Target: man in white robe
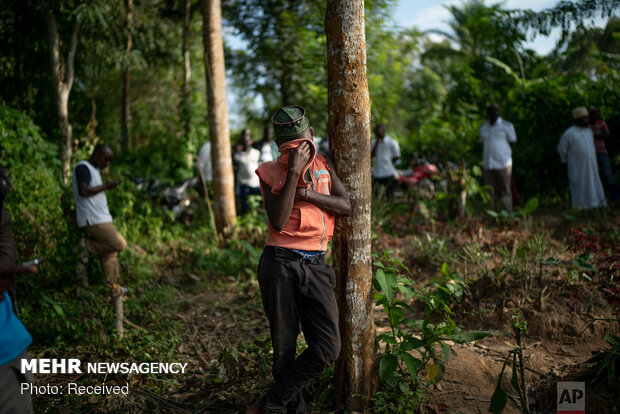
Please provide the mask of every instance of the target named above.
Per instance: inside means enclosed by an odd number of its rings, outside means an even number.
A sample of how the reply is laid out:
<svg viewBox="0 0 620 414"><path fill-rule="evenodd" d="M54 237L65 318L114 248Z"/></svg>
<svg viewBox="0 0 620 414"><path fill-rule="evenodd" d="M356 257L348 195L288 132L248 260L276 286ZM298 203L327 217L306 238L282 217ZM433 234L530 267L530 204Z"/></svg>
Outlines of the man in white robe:
<svg viewBox="0 0 620 414"><path fill-rule="evenodd" d="M578 107L573 110L574 125L567 129L562 135L557 148L562 163L567 163L569 184L571 196L572 207L576 209L588 209L606 207L604 191L600 180L592 131L589 127L589 113L585 107Z"/></svg>

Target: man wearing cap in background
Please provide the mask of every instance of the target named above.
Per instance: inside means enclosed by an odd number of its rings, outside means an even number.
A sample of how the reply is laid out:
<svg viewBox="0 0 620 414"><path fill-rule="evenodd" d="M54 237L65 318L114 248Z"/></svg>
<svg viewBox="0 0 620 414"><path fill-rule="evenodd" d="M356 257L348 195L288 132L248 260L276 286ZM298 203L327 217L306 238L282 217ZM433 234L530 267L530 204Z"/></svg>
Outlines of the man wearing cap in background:
<svg viewBox="0 0 620 414"><path fill-rule="evenodd" d="M340 349L337 304L335 294L335 272L324 262L324 252L333 233L336 215L347 216L350 212L351 206L344 186L337 176L332 162L317 153L309 130L310 126L304 110L301 106L287 106L280 109L271 117L280 154L276 161L263 163L256 171L259 178L268 217L269 236L259 263L258 276L264 308L270 323L274 359L272 372L275 382L261 399L247 409L246 413L277 413L286 408L287 412L307 413L303 395L303 387L337 359ZM295 359L300 322L308 348Z"/></svg>
<svg viewBox="0 0 620 414"><path fill-rule="evenodd" d="M586 107L578 107L573 110L574 125L567 129L562 135L557 148L562 163L566 163L567 165L572 207L576 209L586 209L597 208L606 206L605 196L599 175L592 131L589 126L589 113Z"/></svg>

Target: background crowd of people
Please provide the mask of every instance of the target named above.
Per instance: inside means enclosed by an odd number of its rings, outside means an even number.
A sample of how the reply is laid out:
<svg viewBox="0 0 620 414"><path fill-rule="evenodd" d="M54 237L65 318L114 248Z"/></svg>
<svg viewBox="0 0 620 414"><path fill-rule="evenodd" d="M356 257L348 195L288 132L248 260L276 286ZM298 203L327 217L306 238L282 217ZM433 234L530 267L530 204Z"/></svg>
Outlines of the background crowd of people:
<svg viewBox="0 0 620 414"><path fill-rule="evenodd" d="M608 127L596 107L580 107L573 110L574 125L565 131L558 145L559 158L567 167L572 205L574 209L587 209L607 206L603 188L607 189L611 200L615 202L620 200L612 169L612 164L606 148L606 141L610 136ZM511 212L515 206L519 206L519 196L514 178L512 153L516 148L517 136L514 125L500 116L500 106L494 102L486 108L486 120L479 128L479 138L482 145L482 158L483 180L491 192L494 209ZM249 211L248 196L260 194L260 186L254 171L264 162L276 160L279 154L272 127L265 126L261 140L252 141L250 128L243 129L241 136L233 145L233 165L235 173L235 192L241 215ZM403 172L396 167L406 168L410 165L402 162L399 142L387 134L386 125L379 123L374 126L371 148L373 193L392 201L398 184L397 179ZM201 147L198 156L198 163L208 183L212 180L211 156L210 152L211 144L208 140ZM329 140L314 135L314 130L310 128L317 151L324 155L329 154Z"/></svg>

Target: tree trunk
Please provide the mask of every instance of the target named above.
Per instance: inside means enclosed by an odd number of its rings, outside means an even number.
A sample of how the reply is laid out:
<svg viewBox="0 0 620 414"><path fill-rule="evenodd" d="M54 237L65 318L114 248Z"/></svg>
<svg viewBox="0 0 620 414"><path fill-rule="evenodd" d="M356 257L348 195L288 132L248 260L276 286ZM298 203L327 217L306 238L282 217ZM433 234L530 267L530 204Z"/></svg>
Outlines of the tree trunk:
<svg viewBox="0 0 620 414"><path fill-rule="evenodd" d="M375 367L375 333L373 315L371 240L370 108L366 67L364 8L364 0L327 0L325 26L327 40L328 108L328 131L331 155L334 159L337 172L346 186L350 199L352 210L350 217L339 219L341 224L335 234L333 242L334 265L337 277L337 295L339 304L342 345L340 356L336 364L336 400L338 407L348 412L363 411L378 383Z"/></svg>
<svg viewBox="0 0 620 414"><path fill-rule="evenodd" d="M191 73L190 50L189 46L191 13L191 0L186 0L185 5L185 11L183 29L183 53L184 65L183 88L183 96L181 112L182 122L183 120L184 135L185 141L189 140L190 126L191 117L190 116L190 87Z"/></svg>
<svg viewBox="0 0 620 414"><path fill-rule="evenodd" d="M213 174L213 198L216 222L216 226L219 232L232 225L236 217L234 191L234 183L228 122L226 95L225 70L222 31L221 6L220 0L202 0L204 56L207 89L208 107L208 116Z"/></svg>
<svg viewBox="0 0 620 414"><path fill-rule="evenodd" d="M56 20L54 13L50 7L44 1L43 4L48 25L48 40L50 48L52 77L53 87L56 104L60 135L59 142L59 157L61 161L63 181L67 182L70 174L70 166L72 151L72 127L69 121L69 115L68 106L69 96L74 80L74 60L78 41L79 23L75 20L71 33L68 55L64 63L60 53L60 42Z"/></svg>
<svg viewBox="0 0 620 414"><path fill-rule="evenodd" d="M91 48L92 52L92 56L91 57L92 61L91 86L91 114L90 119L86 127L86 131L88 139L91 143L95 142L97 134L96 132L97 124L97 117L96 94L97 77L98 65L96 49L96 41L97 40L93 39Z"/></svg>
<svg viewBox="0 0 620 414"><path fill-rule="evenodd" d="M126 55L126 61L124 66L123 77L124 80L123 87L121 113L121 145L124 150L129 149L129 130L130 108L129 100L130 84L130 69L129 58L132 47L132 39L131 28L133 9L133 0L127 0L126 9L126 28L127 32Z"/></svg>

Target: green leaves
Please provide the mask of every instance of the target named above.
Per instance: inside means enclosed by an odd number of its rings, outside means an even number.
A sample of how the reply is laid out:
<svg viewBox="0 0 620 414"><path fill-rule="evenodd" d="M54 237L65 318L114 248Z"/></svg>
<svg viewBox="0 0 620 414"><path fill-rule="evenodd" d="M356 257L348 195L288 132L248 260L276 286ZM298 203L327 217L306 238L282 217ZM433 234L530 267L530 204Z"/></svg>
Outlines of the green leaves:
<svg viewBox="0 0 620 414"><path fill-rule="evenodd" d="M521 412L524 414L529 414L530 412L526 398L526 390L522 389L519 383L518 372L517 355L520 349L521 348L517 347L509 352L509 353L505 360L499 375L495 390L491 398L489 410L492 414L498 414L502 413L507 403L507 393L502 387L502 381L504 372L511 355L513 360L512 367L511 385L519 397L521 408ZM523 367L521 372L523 373Z"/></svg>
<svg viewBox="0 0 620 414"><path fill-rule="evenodd" d="M510 353L505 361L499 374L497 384L491 399L489 410L492 414L501 414L507 403L507 393L503 389L501 384L504 372L508 361L510 357Z"/></svg>
<svg viewBox="0 0 620 414"><path fill-rule="evenodd" d="M381 357L379 367L379 375L381 380L386 381L393 376L396 371L398 364L398 360L396 356L390 354L386 354Z"/></svg>
<svg viewBox="0 0 620 414"><path fill-rule="evenodd" d="M534 197L529 199L523 209L523 214L525 215L529 215L539 208L539 202L537 198Z"/></svg>
<svg viewBox="0 0 620 414"><path fill-rule="evenodd" d="M425 346L425 342L409 334L405 334L403 340L400 344L400 349L406 351L408 351L421 348Z"/></svg>
<svg viewBox="0 0 620 414"><path fill-rule="evenodd" d="M408 352L404 352L400 354L401 359L405 362L410 375L415 379L419 370L423 369L424 365L421 360L412 356Z"/></svg>
<svg viewBox="0 0 620 414"><path fill-rule="evenodd" d="M392 271L385 272L382 268L377 269L375 279L379 287L375 286L378 290L384 294L386 299L390 302L394 299L394 289L397 285L396 276Z"/></svg>
<svg viewBox="0 0 620 414"><path fill-rule="evenodd" d="M593 259L592 258L591 254L582 254L578 256L574 262L578 267L584 270L589 271L595 271L596 267L590 263L588 262Z"/></svg>
<svg viewBox="0 0 620 414"><path fill-rule="evenodd" d="M604 337L605 340L611 347L597 354L584 363L589 366L588 370L582 375L580 379L596 379L602 374L607 374L608 383L611 384L620 377L620 336L615 335L612 333L607 333Z"/></svg>
<svg viewBox="0 0 620 414"><path fill-rule="evenodd" d="M462 332L446 335L442 337L443 340L447 340L452 341L456 343L462 344L464 343L476 341L487 337L493 335L500 335L500 333L487 331L473 331L469 332Z"/></svg>
<svg viewBox="0 0 620 414"><path fill-rule="evenodd" d="M463 332L450 316L452 312L450 306L466 292L466 282L450 269L446 262L441 265L438 276L429 281L430 286L425 286L409 277L409 271L400 259L391 256L391 252L384 252L382 256L373 253L375 269L373 285L377 291L375 297L377 304L383 306L388 317L389 331L378 334L375 341L384 348L379 365L379 374L382 382L388 387L398 390L409 389L410 383L416 383L420 380L419 375L423 370L427 383L434 384L442 380L451 355L457 355L448 342L464 343L478 340L497 333L485 331ZM406 302L412 299L417 299L425 304L425 319L416 319L406 316L420 312ZM403 296L404 300L399 299L399 295ZM439 347L441 354L436 354Z"/></svg>
<svg viewBox="0 0 620 414"><path fill-rule="evenodd" d="M541 262L542 265L557 265L561 264L561 261L558 259L554 257L549 257Z"/></svg>

